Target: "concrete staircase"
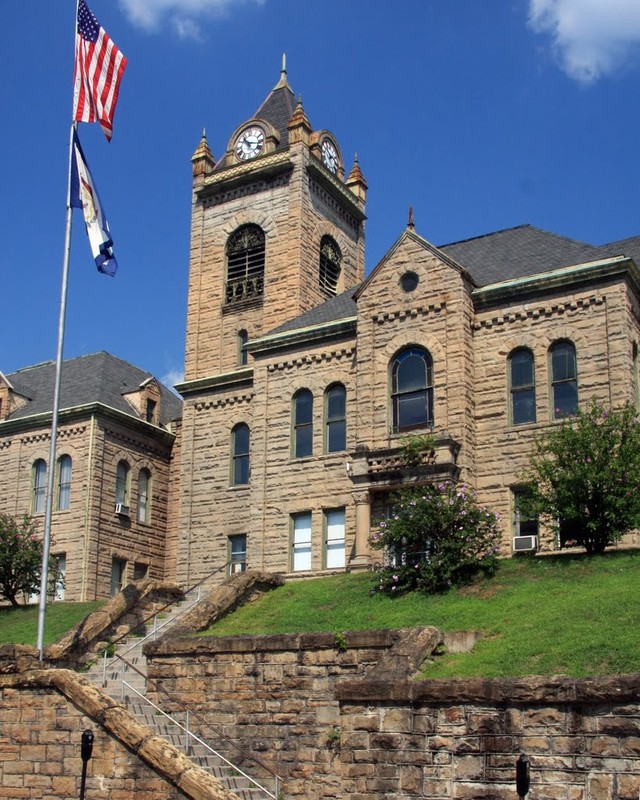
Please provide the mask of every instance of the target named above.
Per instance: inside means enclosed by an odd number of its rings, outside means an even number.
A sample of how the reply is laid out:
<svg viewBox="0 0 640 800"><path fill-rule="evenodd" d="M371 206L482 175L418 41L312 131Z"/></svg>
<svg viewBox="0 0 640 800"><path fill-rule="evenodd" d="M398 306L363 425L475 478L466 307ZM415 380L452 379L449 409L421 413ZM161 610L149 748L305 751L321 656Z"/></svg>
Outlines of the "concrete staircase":
<svg viewBox="0 0 640 800"><path fill-rule="evenodd" d="M130 638L118 644L114 653L106 659L98 659L86 674L93 683L115 700L124 704L139 721L189 756L194 763L206 770L242 800L279 800L279 787L275 777L270 775L259 783L247 775L242 768L235 766L211 745L191 731L188 711L168 714L148 700L146 694L147 662L142 650L145 643L167 633L183 613L190 609L199 602L200 592L192 598L188 598L168 609L148 624L144 635Z"/></svg>

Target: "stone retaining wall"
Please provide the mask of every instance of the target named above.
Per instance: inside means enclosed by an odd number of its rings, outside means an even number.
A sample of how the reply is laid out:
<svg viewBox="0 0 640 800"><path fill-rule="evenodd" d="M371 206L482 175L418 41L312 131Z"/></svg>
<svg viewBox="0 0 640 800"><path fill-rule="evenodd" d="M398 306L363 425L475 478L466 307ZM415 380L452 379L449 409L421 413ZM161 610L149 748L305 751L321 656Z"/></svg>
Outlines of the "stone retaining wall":
<svg viewBox="0 0 640 800"><path fill-rule="evenodd" d="M528 800L637 800L640 790L640 675L575 680L561 677L502 680L412 681L416 668L441 639L433 628L398 631L353 632L337 638L330 634L204 638L161 642L148 648L149 675L210 724L258 755L285 778L285 797L351 800L408 800L414 798L470 800L515 799L515 761L522 751L531 759L531 788Z"/></svg>
<svg viewBox="0 0 640 800"><path fill-rule="evenodd" d="M224 789L216 780L191 763L187 757L139 723L121 706L94 687L84 678L66 670L33 670L19 674L0 675L0 797L12 800L68 800L79 795L81 770L80 746L82 731L90 728L95 736L92 759L88 762L86 796L106 800L224 800L238 800L236 795Z"/></svg>

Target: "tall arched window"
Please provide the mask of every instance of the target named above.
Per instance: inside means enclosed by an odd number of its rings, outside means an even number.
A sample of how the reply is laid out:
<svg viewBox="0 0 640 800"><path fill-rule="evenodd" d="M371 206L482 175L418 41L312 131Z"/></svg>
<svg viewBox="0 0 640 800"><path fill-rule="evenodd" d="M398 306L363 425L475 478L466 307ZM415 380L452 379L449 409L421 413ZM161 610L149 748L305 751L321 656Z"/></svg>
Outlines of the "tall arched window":
<svg viewBox="0 0 640 800"><path fill-rule="evenodd" d="M341 451L346 449L346 388L341 384L334 384L325 391L325 452L334 452Z"/></svg>
<svg viewBox="0 0 640 800"><path fill-rule="evenodd" d="M552 418L557 419L577 414L578 407L577 363L575 346L569 341L564 340L555 343L550 349L551 379L552 411Z"/></svg>
<svg viewBox="0 0 640 800"><path fill-rule="evenodd" d="M250 473L250 431L249 426L244 423L240 423L233 428L231 445L232 461L231 473L232 485L244 485L249 483Z"/></svg>
<svg viewBox="0 0 640 800"><path fill-rule="evenodd" d="M331 296L336 295L338 282L340 276L342 255L340 249L335 241L329 236L324 235L321 240L320 245L319 274L319 285L321 289L326 295Z"/></svg>
<svg viewBox="0 0 640 800"><path fill-rule="evenodd" d="M138 480L138 499L137 516L138 522L147 524L150 522L151 514L152 479L150 471L146 468L140 469Z"/></svg>
<svg viewBox="0 0 640 800"><path fill-rule="evenodd" d="M45 509L46 487L46 463L43 459L39 459L34 462L32 469L32 513L36 514L40 513L44 513Z"/></svg>
<svg viewBox="0 0 640 800"><path fill-rule="evenodd" d="M130 488L130 468L127 462L122 460L117 464L116 481L115 503L128 508L129 504Z"/></svg>
<svg viewBox="0 0 640 800"><path fill-rule="evenodd" d="M58 510L68 510L70 506L71 478L72 474L72 458L68 455L63 455L59 457L57 467L58 488L57 495L57 506Z"/></svg>
<svg viewBox="0 0 640 800"><path fill-rule="evenodd" d="M262 296L264 289L265 243L265 234L259 226L252 224L242 226L230 235L226 245L227 275L225 294L225 303L231 303Z"/></svg>
<svg viewBox="0 0 640 800"><path fill-rule="evenodd" d="M433 364L431 356L427 350L414 346L400 352L393 361L391 367L391 388L393 412L393 431L399 432L428 426L432 427L434 423Z"/></svg>
<svg viewBox="0 0 640 800"><path fill-rule="evenodd" d="M511 420L513 425L535 422L536 418L535 382L534 355L528 348L518 348L509 355L509 369Z"/></svg>
<svg viewBox="0 0 640 800"><path fill-rule="evenodd" d="M313 449L313 396L310 390L306 389L301 389L293 396L293 454L295 458L300 458L312 455Z"/></svg>

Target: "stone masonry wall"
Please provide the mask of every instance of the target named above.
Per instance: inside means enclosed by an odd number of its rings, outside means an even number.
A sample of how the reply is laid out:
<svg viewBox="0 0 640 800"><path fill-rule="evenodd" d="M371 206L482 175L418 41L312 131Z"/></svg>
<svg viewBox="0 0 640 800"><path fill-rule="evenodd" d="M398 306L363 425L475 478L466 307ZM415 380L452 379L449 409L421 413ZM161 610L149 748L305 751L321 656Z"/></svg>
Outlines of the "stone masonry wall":
<svg viewBox="0 0 640 800"><path fill-rule="evenodd" d="M136 721L125 708L104 695L84 678L66 670L27 669L18 674L0 674L0 797L12 800L68 800L79 795L82 766L80 750L82 732L89 728L94 734L93 754L87 765L86 797L104 800L208 800L238 800L237 795L229 791L167 742Z"/></svg>
<svg viewBox="0 0 640 800"><path fill-rule="evenodd" d="M417 666L441 638L432 628L396 632L387 631L347 633L343 640L330 634L186 639L157 643L148 654L150 676L215 728L256 754L284 778L284 797L351 800L407 800L427 797L433 800L483 800L515 798L515 761L522 751L531 761L531 790L526 800L637 800L640 789L640 674L580 680L563 677L504 680L414 681Z"/></svg>

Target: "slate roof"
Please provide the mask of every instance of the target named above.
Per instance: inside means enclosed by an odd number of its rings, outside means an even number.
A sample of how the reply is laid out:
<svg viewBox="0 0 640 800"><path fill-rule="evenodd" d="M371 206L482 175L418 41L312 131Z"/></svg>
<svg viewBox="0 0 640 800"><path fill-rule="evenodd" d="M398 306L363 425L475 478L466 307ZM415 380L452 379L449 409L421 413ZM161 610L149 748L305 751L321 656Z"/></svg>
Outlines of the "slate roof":
<svg viewBox="0 0 640 800"><path fill-rule="evenodd" d="M276 149L279 150L288 147L288 124L294 112L296 105L294 94L285 79L284 84L282 81L277 84L256 112L255 117L264 120L274 127L279 132L279 142Z"/></svg>
<svg viewBox="0 0 640 800"><path fill-rule="evenodd" d="M64 361L62 366L60 396L60 409L95 403L101 403L135 417L137 413L122 394L137 391L141 384L153 376L147 372L106 352L100 352ZM40 413L52 413L55 376L55 362L51 361L21 369L5 376L16 392L29 398L30 402L10 415L9 419L25 418ZM158 381L161 393L161 399L159 412L161 424L166 425L169 421L182 417L182 401L165 386Z"/></svg>
<svg viewBox="0 0 640 800"><path fill-rule="evenodd" d="M523 225L470 239L441 246L440 250L466 268L476 285L480 286L524 277L600 258L597 247L536 228L530 225Z"/></svg>
<svg viewBox="0 0 640 800"><path fill-rule="evenodd" d="M578 241L528 225L523 225L474 238L440 246L439 250L465 268L476 285L480 286L512 280L592 261L620 255L630 256L640 267L640 236L598 246ZM357 315L357 305L354 299L358 287L356 286L274 329L268 335L297 330L307 327L324 324Z"/></svg>

